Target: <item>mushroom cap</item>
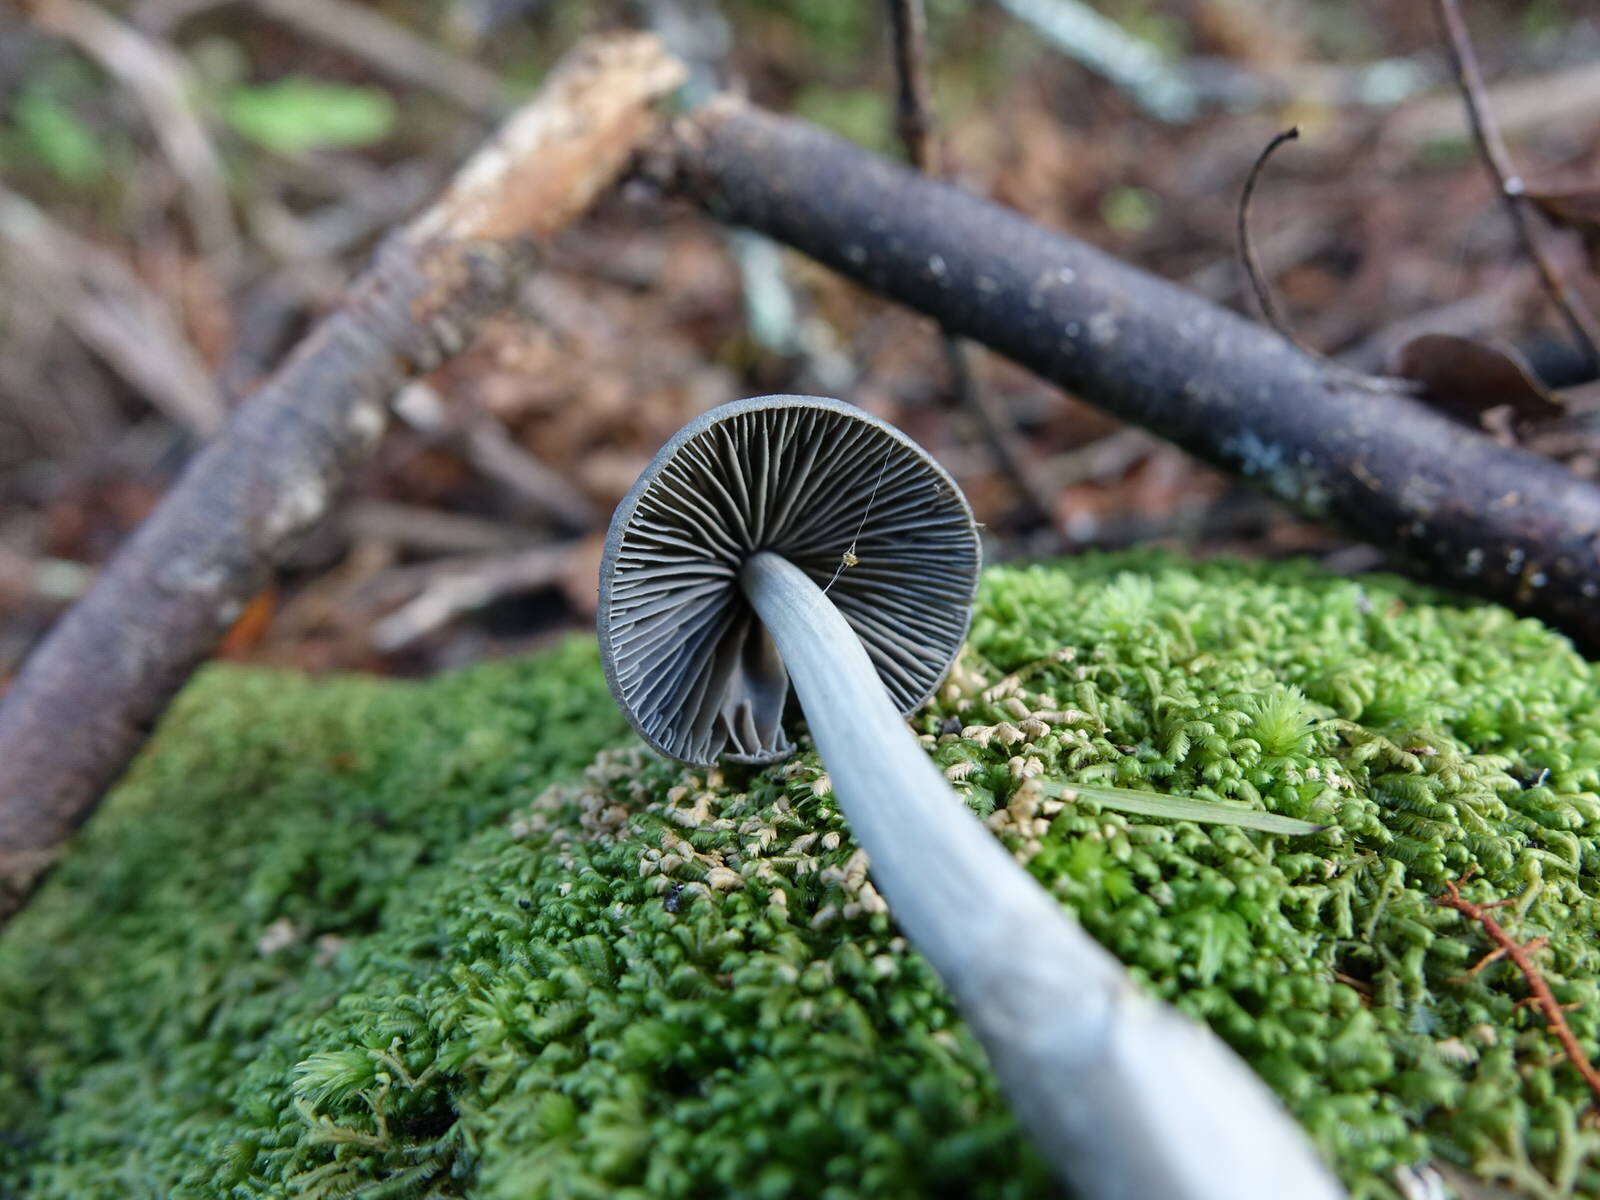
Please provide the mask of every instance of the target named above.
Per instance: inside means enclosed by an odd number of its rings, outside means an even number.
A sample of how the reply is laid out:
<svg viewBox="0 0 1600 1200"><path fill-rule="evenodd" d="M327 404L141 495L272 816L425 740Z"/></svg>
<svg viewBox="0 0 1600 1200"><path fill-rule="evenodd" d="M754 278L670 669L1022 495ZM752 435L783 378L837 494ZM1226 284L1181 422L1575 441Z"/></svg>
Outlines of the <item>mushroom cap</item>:
<svg viewBox="0 0 1600 1200"><path fill-rule="evenodd" d="M904 434L853 405L822 397L777 395L722 404L683 427L666 443L615 511L602 559L597 627L605 676L620 706L639 734L662 754L691 764L710 764L722 756L746 764L777 761L793 750L781 726L790 685L776 647L740 587L741 566L757 550L780 553L824 589L861 640L893 702L906 715L924 703L947 671L967 634L980 563L980 546L970 507L948 473Z"/></svg>

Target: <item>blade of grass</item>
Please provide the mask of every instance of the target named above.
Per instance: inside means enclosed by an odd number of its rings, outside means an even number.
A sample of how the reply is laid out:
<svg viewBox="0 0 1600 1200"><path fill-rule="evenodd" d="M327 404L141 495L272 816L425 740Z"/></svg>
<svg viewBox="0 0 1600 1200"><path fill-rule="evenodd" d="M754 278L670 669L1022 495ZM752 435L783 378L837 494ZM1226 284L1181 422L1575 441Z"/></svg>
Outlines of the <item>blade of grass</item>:
<svg viewBox="0 0 1600 1200"><path fill-rule="evenodd" d="M1040 782L1041 791L1056 798L1070 801L1080 796L1115 810L1153 817L1238 826L1276 834L1303 835L1324 831L1328 826L1268 812L1243 808L1232 804L1107 786L1073 783Z"/></svg>

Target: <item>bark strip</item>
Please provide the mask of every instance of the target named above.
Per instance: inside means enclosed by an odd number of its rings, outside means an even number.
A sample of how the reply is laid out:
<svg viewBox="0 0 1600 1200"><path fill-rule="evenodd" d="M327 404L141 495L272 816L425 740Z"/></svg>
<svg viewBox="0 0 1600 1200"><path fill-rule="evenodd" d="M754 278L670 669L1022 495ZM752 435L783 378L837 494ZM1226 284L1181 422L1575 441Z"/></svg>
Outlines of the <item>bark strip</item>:
<svg viewBox="0 0 1600 1200"><path fill-rule="evenodd" d="M299 539L325 516L387 427L389 399L404 380L434 367L468 343L483 318L503 307L533 258L534 244L576 218L623 170L635 150L656 128L655 104L681 81L681 68L647 35L629 35L588 42L573 52L542 91L467 163L439 202L385 242L339 308L321 322L195 460L152 515L30 658L0 705L0 920L17 909L144 740L171 698Z"/></svg>
<svg viewBox="0 0 1600 1200"><path fill-rule="evenodd" d="M952 332L985 344L1088 401L1262 487L1314 519L1333 522L1411 562L1423 577L1510 605L1565 631L1586 653L1600 653L1600 489L1546 458L1498 443L1431 410L1394 387L1308 356L1268 329L975 195L935 182L799 121L779 117L723 96L679 123L653 165L666 184L722 220L755 229L936 320Z"/></svg>

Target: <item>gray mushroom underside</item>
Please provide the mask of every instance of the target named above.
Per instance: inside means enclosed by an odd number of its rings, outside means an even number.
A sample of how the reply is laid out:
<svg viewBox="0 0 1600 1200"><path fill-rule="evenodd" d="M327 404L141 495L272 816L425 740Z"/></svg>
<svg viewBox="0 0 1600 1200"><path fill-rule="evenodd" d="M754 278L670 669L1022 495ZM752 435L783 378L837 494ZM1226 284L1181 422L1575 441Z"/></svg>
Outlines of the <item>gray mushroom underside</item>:
<svg viewBox="0 0 1600 1200"><path fill-rule="evenodd" d="M724 404L684 427L665 445L615 512L602 561L599 636L607 680L633 725L652 746L673 758L704 765L723 757L756 764L780 759L792 750L782 725L790 685L781 659L739 587L739 568L758 549L780 553L820 584L860 638L895 706L906 714L920 706L947 671L967 632L980 558L976 530L967 503L944 470L903 434L854 406L822 397L770 396ZM853 546L857 564L839 571L843 554Z"/></svg>

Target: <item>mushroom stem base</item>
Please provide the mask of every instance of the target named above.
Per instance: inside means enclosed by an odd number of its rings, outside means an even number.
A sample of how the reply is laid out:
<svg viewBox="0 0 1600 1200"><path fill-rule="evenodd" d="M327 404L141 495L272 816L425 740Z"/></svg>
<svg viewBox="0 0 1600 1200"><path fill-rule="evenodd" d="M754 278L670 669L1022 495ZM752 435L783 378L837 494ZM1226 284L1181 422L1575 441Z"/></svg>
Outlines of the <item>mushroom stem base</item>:
<svg viewBox="0 0 1600 1200"><path fill-rule="evenodd" d="M741 585L777 644L842 810L871 861L872 875L901 928L938 971L985 1049L1017 1112L1059 1174L1088 1200L1133 1200L1157 1196L1185 1200L1329 1200L1342 1194L1297 1127L1262 1083L1209 1030L1141 994L1118 963L1052 900L966 809L898 714L862 644L838 609L803 571L776 553L753 554L742 570Z"/></svg>

